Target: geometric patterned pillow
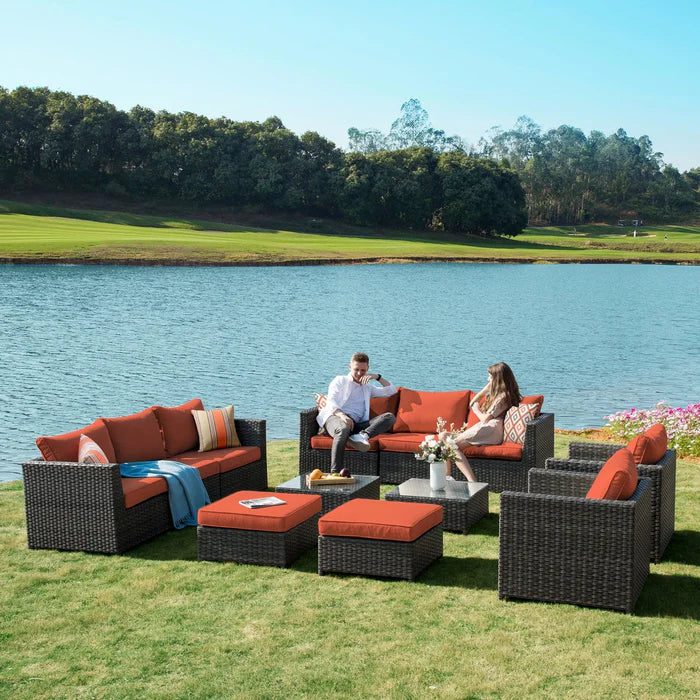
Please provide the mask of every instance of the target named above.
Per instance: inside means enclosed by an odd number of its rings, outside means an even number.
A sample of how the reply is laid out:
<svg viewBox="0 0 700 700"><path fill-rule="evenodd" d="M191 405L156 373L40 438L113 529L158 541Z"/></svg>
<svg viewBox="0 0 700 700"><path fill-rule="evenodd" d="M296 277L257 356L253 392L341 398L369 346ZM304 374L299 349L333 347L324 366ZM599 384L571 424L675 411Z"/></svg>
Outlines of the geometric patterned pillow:
<svg viewBox="0 0 700 700"><path fill-rule="evenodd" d="M109 459L97 443L82 433L79 439L78 463L103 464L109 464Z"/></svg>
<svg viewBox="0 0 700 700"><path fill-rule="evenodd" d="M203 452L228 447L241 446L236 430L234 420L234 409L232 405L223 408L211 410L192 410L199 437L199 452Z"/></svg>
<svg viewBox="0 0 700 700"><path fill-rule="evenodd" d="M523 444L526 431L526 425L540 414L540 404L520 404L509 409L504 419L504 440L522 445Z"/></svg>

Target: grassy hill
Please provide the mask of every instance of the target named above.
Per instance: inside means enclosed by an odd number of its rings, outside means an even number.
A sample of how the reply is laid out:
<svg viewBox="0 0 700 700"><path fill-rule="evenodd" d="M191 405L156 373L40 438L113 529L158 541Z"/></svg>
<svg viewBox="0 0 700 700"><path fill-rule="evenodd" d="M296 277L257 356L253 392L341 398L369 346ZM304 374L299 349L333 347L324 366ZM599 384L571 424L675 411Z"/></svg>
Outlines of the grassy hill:
<svg viewBox="0 0 700 700"><path fill-rule="evenodd" d="M700 264L700 226L644 226L634 238L631 229L599 224L580 227L558 227L530 228L515 239L490 239L437 232L417 232L389 229L378 230L305 217L279 219L256 217L264 226L250 224L256 219L250 215L219 214L216 218L194 218L178 215L168 216L99 209L74 209L0 200L0 259L4 262L60 262L174 264L275 264L394 261L405 260L447 260L521 262L645 262Z"/></svg>

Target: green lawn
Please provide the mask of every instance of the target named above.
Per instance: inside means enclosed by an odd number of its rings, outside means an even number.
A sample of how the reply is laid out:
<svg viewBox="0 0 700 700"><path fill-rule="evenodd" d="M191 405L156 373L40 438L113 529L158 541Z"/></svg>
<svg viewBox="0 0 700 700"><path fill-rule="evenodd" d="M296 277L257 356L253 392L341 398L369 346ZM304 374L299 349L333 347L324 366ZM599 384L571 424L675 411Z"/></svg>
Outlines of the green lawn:
<svg viewBox="0 0 700 700"><path fill-rule="evenodd" d="M490 514L466 536L446 532L444 556L414 583L341 576L317 577L315 549L285 570L228 563L197 563L195 529L173 531L120 557L27 549L21 483L0 484L0 571L3 593L0 619L0 696L9 698L76 697L235 697L258 698L285 697L411 698L438 697L698 697L700 693L700 532L700 466L682 460L678 466L676 532L662 564L654 565L633 615L562 605L497 600L498 495L491 495ZM268 455L271 486L295 475L297 462L296 442L271 442ZM570 436L556 435L556 455L564 456Z"/></svg>
<svg viewBox="0 0 700 700"><path fill-rule="evenodd" d="M194 263L269 263L305 261L440 259L538 261L579 261L700 262L700 227L674 226L645 227L638 238L631 238L631 230L599 225L578 228L575 236L571 227L530 229L517 238L488 240L449 234L367 229L311 219L294 222L294 231L281 228L261 228L187 218L153 216L116 211L66 209L25 204L0 199L0 259L112 261L138 260L144 262L184 261Z"/></svg>

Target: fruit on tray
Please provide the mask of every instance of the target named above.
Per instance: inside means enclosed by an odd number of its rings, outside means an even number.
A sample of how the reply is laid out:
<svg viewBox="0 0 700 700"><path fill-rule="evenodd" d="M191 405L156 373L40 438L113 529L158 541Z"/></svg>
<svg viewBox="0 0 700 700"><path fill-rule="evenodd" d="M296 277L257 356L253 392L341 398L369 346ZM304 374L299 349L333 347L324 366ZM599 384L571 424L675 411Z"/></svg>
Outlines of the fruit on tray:
<svg viewBox="0 0 700 700"><path fill-rule="evenodd" d="M339 477L348 478L352 476L347 468L343 468L339 473Z"/></svg>
<svg viewBox="0 0 700 700"><path fill-rule="evenodd" d="M320 469L316 469L311 472L310 476L310 480L315 480L320 479L324 476L323 475L322 471Z"/></svg>

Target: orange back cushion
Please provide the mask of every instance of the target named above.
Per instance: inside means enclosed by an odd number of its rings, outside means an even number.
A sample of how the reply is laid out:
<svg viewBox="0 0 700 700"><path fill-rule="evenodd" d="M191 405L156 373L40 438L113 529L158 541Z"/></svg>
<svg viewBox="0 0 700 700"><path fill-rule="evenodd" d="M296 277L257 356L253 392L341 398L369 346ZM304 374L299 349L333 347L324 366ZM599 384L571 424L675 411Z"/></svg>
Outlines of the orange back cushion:
<svg viewBox="0 0 700 700"><path fill-rule="evenodd" d="M437 418L441 417L445 420L447 429L452 424L457 428L461 427L466 418L468 405L471 394L470 390L449 392L430 392L418 391L402 388L400 392L398 407L397 418L393 428L393 432L435 432Z"/></svg>
<svg viewBox="0 0 700 700"><path fill-rule="evenodd" d="M632 454L636 464L656 464L663 458L666 452L668 444L668 438L664 425L659 423L652 426L641 435L634 438L628 443L627 448Z"/></svg>
<svg viewBox="0 0 700 700"><path fill-rule="evenodd" d="M117 462L113 445L107 428L102 419L98 419L90 425L75 431L55 436L45 436L37 438L36 443L45 460L50 461L78 462L80 436L83 434L94 441L103 451L111 463Z"/></svg>
<svg viewBox="0 0 700 700"><path fill-rule="evenodd" d="M118 463L163 459L167 457L161 436L160 427L155 414L150 407L138 413L122 417L103 419L108 428Z"/></svg>
<svg viewBox="0 0 700 700"><path fill-rule="evenodd" d="M612 455L602 467L586 496L587 499L626 500L633 494L637 486L638 478L637 469L632 455L627 448L622 448Z"/></svg>
<svg viewBox="0 0 700 700"><path fill-rule="evenodd" d="M398 407L401 389L399 387L398 392L388 397L375 397L370 399L370 419L387 412L396 415Z"/></svg>
<svg viewBox="0 0 700 700"><path fill-rule="evenodd" d="M166 453L170 456L198 448L198 434L194 418L191 411L204 409L201 399L196 398L176 407L153 406L153 409L163 434Z"/></svg>

